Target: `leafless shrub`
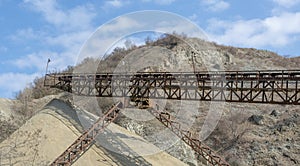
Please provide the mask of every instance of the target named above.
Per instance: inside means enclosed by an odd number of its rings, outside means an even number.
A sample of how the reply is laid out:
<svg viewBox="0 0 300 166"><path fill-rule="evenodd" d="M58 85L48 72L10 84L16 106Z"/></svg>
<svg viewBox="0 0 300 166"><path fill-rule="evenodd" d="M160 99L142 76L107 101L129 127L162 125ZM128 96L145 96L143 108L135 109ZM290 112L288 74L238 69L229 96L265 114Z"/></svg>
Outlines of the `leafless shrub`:
<svg viewBox="0 0 300 166"><path fill-rule="evenodd" d="M225 151L229 150L238 144L241 140L244 135L250 130L249 125L247 121L247 116L243 110L232 110L220 120L215 130L212 134L209 139L213 140L215 148L216 149L218 149L218 151Z"/></svg>
<svg viewBox="0 0 300 166"><path fill-rule="evenodd" d="M14 134L16 134L13 138L12 137L13 141L10 145L5 145L5 144L0 146L0 165L20 165L18 164L25 165L48 165L45 163L49 163L49 161L43 160L40 159L45 157L40 153L39 148L42 142L41 128L36 130L32 131L18 131ZM31 150L25 151L21 150L25 147L27 147ZM31 157L22 158L25 156L29 156ZM39 159L39 161L35 160Z"/></svg>
<svg viewBox="0 0 300 166"><path fill-rule="evenodd" d="M13 123L12 120L0 120L0 142L2 142L4 140L10 135L17 129L17 124Z"/></svg>

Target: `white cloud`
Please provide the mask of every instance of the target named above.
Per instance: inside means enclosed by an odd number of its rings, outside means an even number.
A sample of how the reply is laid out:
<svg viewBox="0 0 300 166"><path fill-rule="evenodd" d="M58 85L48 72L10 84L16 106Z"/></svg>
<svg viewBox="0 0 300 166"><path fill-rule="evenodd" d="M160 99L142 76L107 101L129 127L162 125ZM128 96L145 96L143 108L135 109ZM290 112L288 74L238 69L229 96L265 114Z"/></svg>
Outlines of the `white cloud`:
<svg viewBox="0 0 300 166"><path fill-rule="evenodd" d="M36 55L35 53L31 54L30 54L26 56L24 56L16 60L10 62L19 68L23 69L26 68L41 68L41 66L39 66L44 64L40 62L43 61L44 58Z"/></svg>
<svg viewBox="0 0 300 166"><path fill-rule="evenodd" d="M94 30L93 20L96 16L92 5L86 5L78 6L68 9L62 9L54 0L24 0L25 5L35 12L40 13L45 21L47 22L46 26L51 28L51 33L47 32L42 29L37 29L27 28L18 30L15 34L10 36L10 39L14 41L26 41L31 40L34 42L41 42L45 47L43 49L37 50L26 55L23 55L16 59L4 62L5 65L11 65L20 69L35 72L35 74L17 73L4 73L0 74L0 85L2 89L0 87L1 95L7 97L11 97L13 92L16 92L22 89L36 77L41 76L45 73L45 69L48 57L52 60L49 66L49 71L59 71L66 68L69 65L74 65L77 59L78 52L83 44Z"/></svg>
<svg viewBox="0 0 300 166"><path fill-rule="evenodd" d="M285 7L287 8L292 7L300 3L300 0L272 0L280 6Z"/></svg>
<svg viewBox="0 0 300 166"><path fill-rule="evenodd" d="M113 7L119 8L123 6L124 5L122 1L118 0L109 0L105 2L105 4Z"/></svg>
<svg viewBox="0 0 300 166"><path fill-rule="evenodd" d="M46 47L41 50L36 50L26 55L20 55L19 58L2 62L3 65L12 65L12 67L21 69L25 71L33 71L33 74L23 73L0 73L0 92L3 97L12 97L14 92L21 90L37 76L41 77L44 73L48 57L52 60L49 66L49 71L65 69L68 65L72 65L76 62L78 52L84 42L94 30L93 24L93 20L96 16L92 5L83 5L68 9L62 9L54 0L24 0L24 5L34 11L41 14L42 18L48 23L40 28L48 27L47 30L51 29L51 34L43 29L37 29L27 28L18 30L15 34L8 37L14 41L26 41L31 40L31 42L40 42Z"/></svg>
<svg viewBox="0 0 300 166"><path fill-rule="evenodd" d="M51 66L55 66L56 70L61 70L65 69L68 65L74 65L77 59L78 52L79 52L81 47L91 34L91 31L82 31L78 32L72 32L61 34L57 36L44 36L38 39L39 41L43 41L44 45L45 45L50 49L37 50L29 54L20 57L20 58L7 62L20 69L32 69L39 72L43 72L45 70L45 66L48 58L52 59ZM59 51L53 51L55 47L60 47Z"/></svg>
<svg viewBox="0 0 300 166"><path fill-rule="evenodd" d="M230 4L229 3L222 0L201 0L202 4L207 8L207 10L214 12L218 12L223 11L229 8L230 6Z"/></svg>
<svg viewBox="0 0 300 166"><path fill-rule="evenodd" d="M294 42L297 40L299 41L300 33L300 12L298 13L284 13L278 16L274 16L263 19L242 20L236 21L231 21L211 20L208 27L207 26L207 31L212 39L224 44L228 44L242 46L251 47L274 46L284 46Z"/></svg>
<svg viewBox="0 0 300 166"><path fill-rule="evenodd" d="M194 13L195 14L190 15L188 18L193 21L197 21L198 15Z"/></svg>
<svg viewBox="0 0 300 166"><path fill-rule="evenodd" d="M45 67L45 62L48 58L52 58L51 64L56 65L57 71L67 67L69 65L74 65L77 58L78 53L81 47L95 29L92 22L96 15L95 16L94 10L92 5L87 5L77 6L69 9L63 10L55 1L51 0L24 0L25 5L30 7L34 11L42 14L43 17L53 28L54 33L43 32L42 30L34 30L30 28L17 31L16 34L11 37L11 39L17 39L24 40L32 39L38 41L42 41L44 45L50 49L38 50L22 57L11 62L10 63L14 64L16 67L24 69L29 68L34 69L38 71L43 71ZM54 50L60 50L58 51L52 51Z"/></svg>
<svg viewBox="0 0 300 166"><path fill-rule="evenodd" d="M143 26L143 24L137 20L133 18L123 16L115 19L114 20L103 25L94 33L81 50L82 51L80 55L82 56L76 61L78 62L86 57L100 57L110 49L117 42L128 35L135 33L135 30Z"/></svg>
<svg viewBox="0 0 300 166"><path fill-rule="evenodd" d="M125 6L126 5L131 3L131 1L127 0L107 0L103 3L105 4L101 7L105 10L106 10L110 8L120 8Z"/></svg>
<svg viewBox="0 0 300 166"><path fill-rule="evenodd" d="M109 33L109 32L113 32L116 33L120 31L128 31L126 30L136 28L141 26L141 23L131 18L126 17L122 16L124 17L120 17L113 21L109 23L104 25L101 27L101 31Z"/></svg>
<svg viewBox="0 0 300 166"><path fill-rule="evenodd" d="M42 76L40 74L36 73L31 74L19 73L3 73L5 74L0 74L0 87L1 97L5 97L10 98L16 94L13 93L16 93L22 89L24 89L30 83L38 76Z"/></svg>
<svg viewBox="0 0 300 166"><path fill-rule="evenodd" d="M60 46L68 50L73 49L74 49L78 51L84 42L89 36L90 34L91 36L91 31L81 31L77 32L74 32L66 33L56 36L49 36L45 37L45 42L51 46Z"/></svg>
<svg viewBox="0 0 300 166"><path fill-rule="evenodd" d="M25 41L38 39L42 36L44 35L40 32L37 32L35 31L31 28L25 28L27 29L23 29L17 30L17 32L9 37L11 40L16 41Z"/></svg>
<svg viewBox="0 0 300 166"><path fill-rule="evenodd" d="M176 1L174 0L141 0L144 2L153 2L160 5L169 5L173 3L174 2Z"/></svg>
<svg viewBox="0 0 300 166"><path fill-rule="evenodd" d="M72 51L56 52L51 51L47 50L34 52L27 55L21 57L13 61L4 62L13 65L18 68L24 70L34 71L40 73L45 74L45 70L48 58L50 58L51 62L49 64L49 70L47 71L54 72L58 72L63 70L67 68L67 66L75 64L77 59L78 52L77 48L76 50Z"/></svg>
<svg viewBox="0 0 300 166"><path fill-rule="evenodd" d="M42 14L47 22L54 25L61 30L71 30L75 29L77 30L90 28L90 25L92 25L92 21L96 15L95 16L94 10L92 5L88 4L89 5L77 6L77 7L66 10L60 9L59 5L55 1L51 0L24 0L24 3L29 6L32 10L42 13Z"/></svg>
<svg viewBox="0 0 300 166"><path fill-rule="evenodd" d="M167 33L171 34L174 32L179 33L177 34L182 34L182 33L188 36L189 37L199 37L197 38L205 39L206 37L204 33L202 33L202 31L199 27L192 23L187 23L187 21L185 20L173 20L175 21L162 22L158 23L158 25L156 29L157 32Z"/></svg>

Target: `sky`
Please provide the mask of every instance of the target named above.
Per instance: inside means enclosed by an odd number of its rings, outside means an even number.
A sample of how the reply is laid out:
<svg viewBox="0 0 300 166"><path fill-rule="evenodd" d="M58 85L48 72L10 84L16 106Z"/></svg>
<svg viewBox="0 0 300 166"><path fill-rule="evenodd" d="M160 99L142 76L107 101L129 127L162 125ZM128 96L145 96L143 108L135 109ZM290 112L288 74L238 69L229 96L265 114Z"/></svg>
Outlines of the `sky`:
<svg viewBox="0 0 300 166"><path fill-rule="evenodd" d="M0 23L1 27L0 36L0 97L9 98L14 98L17 92L30 85L33 79L44 75L48 58L50 58L49 69L56 71L75 64L78 58L76 55L80 52L83 45L100 26L104 29L114 29L117 31L141 26L143 23L124 17L121 19L115 19L120 16L139 11L148 10L164 11L173 13L190 21L197 26L200 27L209 39L217 43L231 46L253 48L268 50L275 52L283 56L300 56L300 34L300 0L253 0L249 1L233 0L138 0L88 0L84 1L76 0L24 0L22 1L0 0ZM119 38L109 38L108 34L104 41L111 43L116 42ZM150 21L145 18L141 18L142 21ZM178 25L184 27L185 25L178 23ZM111 20L116 20L112 24ZM109 34L109 30L105 31Z"/></svg>

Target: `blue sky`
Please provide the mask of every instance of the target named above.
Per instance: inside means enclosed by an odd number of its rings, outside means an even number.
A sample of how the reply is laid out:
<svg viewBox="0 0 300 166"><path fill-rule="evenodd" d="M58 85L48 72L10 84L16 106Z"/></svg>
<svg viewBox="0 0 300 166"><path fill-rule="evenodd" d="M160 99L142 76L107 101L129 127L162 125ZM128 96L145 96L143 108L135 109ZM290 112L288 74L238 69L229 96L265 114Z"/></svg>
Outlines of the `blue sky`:
<svg viewBox="0 0 300 166"><path fill-rule="evenodd" d="M0 97L4 97L13 98L15 94L29 84L35 77L44 75L47 58L53 59L49 66L50 70L59 70L64 68L69 65L73 65L76 61L76 56L84 43L95 30L101 25L121 15L131 12L146 10L158 10L171 12L187 18L200 27L207 35L209 39L221 44L243 47L249 47L270 50L283 55L296 56L300 56L300 0L253 0L249 1L233 0L193 0L189 1L181 0L142 0L138 1L132 0L102 0L104 1L92 0L83 1L75 0L26 0L20 1L0 0L0 23L1 27L0 36L0 61L1 65L0 72ZM118 28L127 27L134 23L129 20L122 21Z"/></svg>

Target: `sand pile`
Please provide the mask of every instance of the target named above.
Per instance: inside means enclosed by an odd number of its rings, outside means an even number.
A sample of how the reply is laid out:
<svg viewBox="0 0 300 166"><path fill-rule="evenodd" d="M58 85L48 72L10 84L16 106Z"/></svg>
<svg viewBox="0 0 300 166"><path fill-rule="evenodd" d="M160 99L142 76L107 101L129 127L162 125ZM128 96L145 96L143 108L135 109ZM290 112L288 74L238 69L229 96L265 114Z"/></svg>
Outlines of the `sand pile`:
<svg viewBox="0 0 300 166"><path fill-rule="evenodd" d="M54 99L40 111L30 119L7 139L0 144L0 165L48 165L57 157L79 136L82 129L77 113L71 106L59 100ZM122 155L122 149L120 149L120 153L116 154L116 153L99 146L94 145L80 158L73 165L126 165L130 164L132 165L144 162L142 165L185 165L182 162L166 153L162 152L142 157L138 157L131 154L142 154L149 151L159 151L158 148L144 140L140 137L112 123L100 138L111 147L124 145L129 150ZM108 137L107 133L114 137L109 140L103 140L103 138ZM82 115L85 113L79 113Z"/></svg>

